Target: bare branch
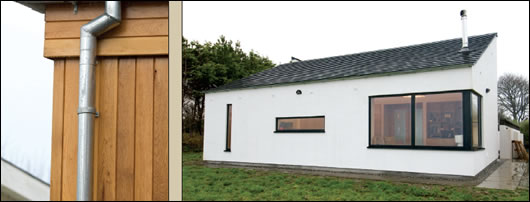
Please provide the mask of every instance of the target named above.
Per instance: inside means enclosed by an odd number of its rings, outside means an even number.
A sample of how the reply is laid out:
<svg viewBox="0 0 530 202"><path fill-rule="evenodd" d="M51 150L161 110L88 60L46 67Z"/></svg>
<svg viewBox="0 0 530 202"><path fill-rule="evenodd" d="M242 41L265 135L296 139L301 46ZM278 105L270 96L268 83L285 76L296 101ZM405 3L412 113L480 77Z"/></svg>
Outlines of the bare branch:
<svg viewBox="0 0 530 202"><path fill-rule="evenodd" d="M499 113L508 113L514 121L520 122L528 118L529 100L529 84L528 79L523 76L508 73L500 77L498 83L498 93Z"/></svg>

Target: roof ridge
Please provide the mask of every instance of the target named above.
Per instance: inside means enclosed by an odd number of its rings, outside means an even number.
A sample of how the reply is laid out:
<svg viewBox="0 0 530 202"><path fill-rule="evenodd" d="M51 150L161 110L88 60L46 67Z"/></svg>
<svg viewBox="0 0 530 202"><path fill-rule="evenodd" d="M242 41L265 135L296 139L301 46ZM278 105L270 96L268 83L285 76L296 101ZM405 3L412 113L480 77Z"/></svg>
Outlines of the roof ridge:
<svg viewBox="0 0 530 202"><path fill-rule="evenodd" d="M390 50L404 48L412 47L430 44L445 42L454 40L461 39L461 36L460 38L456 38L441 40L437 41L427 42L417 44L402 46L389 48L379 49L361 52L333 56L304 60L295 63L300 63L318 60L324 59L328 59L340 57L350 56L355 55L368 53L385 51ZM478 35L469 36L469 38L474 37L486 36L491 35L497 35L497 32L492 32L494 33L490 33ZM283 65L290 64L292 63L284 63L277 66L276 67Z"/></svg>

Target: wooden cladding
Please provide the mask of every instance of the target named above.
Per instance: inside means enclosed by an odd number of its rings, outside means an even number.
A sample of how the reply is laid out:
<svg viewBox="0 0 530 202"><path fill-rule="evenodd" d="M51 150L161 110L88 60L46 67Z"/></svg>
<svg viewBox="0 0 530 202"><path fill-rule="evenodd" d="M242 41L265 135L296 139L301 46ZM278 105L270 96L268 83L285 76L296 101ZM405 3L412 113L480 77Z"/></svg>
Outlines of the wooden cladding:
<svg viewBox="0 0 530 202"><path fill-rule="evenodd" d="M100 115L95 121L94 125L93 182L93 200L168 200L168 57L99 57L96 70L95 106ZM78 94L79 59L55 59L53 102L52 145L52 168L50 190L51 200L76 200L77 154L77 143L78 127L77 116Z"/></svg>
<svg viewBox="0 0 530 202"><path fill-rule="evenodd" d="M132 37L122 38L102 39L98 40L97 50L96 52L97 56L117 56L140 55L168 55L168 36L163 37ZM44 57L50 58L63 57L79 57L80 47L80 39L62 39L60 40L45 40L44 47Z"/></svg>
<svg viewBox="0 0 530 202"><path fill-rule="evenodd" d="M120 25L98 37L97 56L154 55L168 55L168 2L122 2L122 21ZM78 12L74 14L72 4L50 4L46 6L45 25L44 57L51 58L78 57L80 40L79 39L81 26L98 16L104 13L104 2L79 3L78 8Z"/></svg>
<svg viewBox="0 0 530 202"><path fill-rule="evenodd" d="M91 2L87 3L79 2L77 13L74 13L74 6L69 3L53 4L47 5L45 20L46 22L53 21L70 21L91 20L104 13L104 2ZM134 19L157 18L168 18L168 1L146 1L142 2L124 1L122 4L122 19Z"/></svg>
<svg viewBox="0 0 530 202"><path fill-rule="evenodd" d="M119 26L98 37L95 95L95 106L100 115L94 122L93 184L93 200L168 200L168 22L168 2L148 1L150 2L122 2L122 21ZM52 168L50 190L51 200L76 200L77 154L77 119L79 63L80 28L91 20L104 13L104 2L78 2L78 13L74 13L73 5L68 3L46 5L45 26L44 57L55 59L52 137Z"/></svg>
<svg viewBox="0 0 530 202"><path fill-rule="evenodd" d="M115 28L101 35L98 39L124 37L130 37L163 36L168 36L168 19L131 19L129 20L122 20L121 24ZM45 31L45 39L80 39L80 28L85 24L89 22L88 19L84 21L68 21L50 22L46 22Z"/></svg>

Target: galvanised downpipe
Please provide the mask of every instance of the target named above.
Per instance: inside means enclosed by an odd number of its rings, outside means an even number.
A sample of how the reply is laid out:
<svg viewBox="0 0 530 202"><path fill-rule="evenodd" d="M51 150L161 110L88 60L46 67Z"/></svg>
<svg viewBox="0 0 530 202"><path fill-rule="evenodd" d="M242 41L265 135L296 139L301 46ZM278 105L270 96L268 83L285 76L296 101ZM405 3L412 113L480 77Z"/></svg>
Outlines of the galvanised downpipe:
<svg viewBox="0 0 530 202"><path fill-rule="evenodd" d="M77 201L86 201L91 200L92 192L92 169L93 133L94 117L96 113L94 106L95 72L95 65L97 38L96 37L109 30L119 25L121 21L121 5L119 1L105 1L105 13L82 26L80 30L80 36L79 93L78 124L78 157L77 180Z"/></svg>

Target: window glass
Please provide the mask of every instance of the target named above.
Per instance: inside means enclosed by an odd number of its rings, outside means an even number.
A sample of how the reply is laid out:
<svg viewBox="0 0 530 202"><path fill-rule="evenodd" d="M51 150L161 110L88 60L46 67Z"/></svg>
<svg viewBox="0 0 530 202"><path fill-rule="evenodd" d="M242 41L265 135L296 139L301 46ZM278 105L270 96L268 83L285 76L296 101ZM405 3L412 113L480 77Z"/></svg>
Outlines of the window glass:
<svg viewBox="0 0 530 202"><path fill-rule="evenodd" d="M227 106L227 129L226 146L226 151L230 151L231 149L231 138L232 126L231 128L232 122L232 106L233 105L229 104Z"/></svg>
<svg viewBox="0 0 530 202"><path fill-rule="evenodd" d="M325 127L325 117L296 117L291 118L277 118L277 131L324 131Z"/></svg>
<svg viewBox="0 0 530 202"><path fill-rule="evenodd" d="M415 145L422 146L440 146L463 147L463 126L462 93L458 92L459 93L449 93L433 94L415 95Z"/></svg>
<svg viewBox="0 0 530 202"><path fill-rule="evenodd" d="M472 140L473 144L471 145L474 147L478 147L482 145L479 142L479 131L480 133L479 129L480 123L479 124L480 119L479 114L479 97L472 93L471 95L472 105L471 107L472 111L471 117L472 123Z"/></svg>
<svg viewBox="0 0 530 202"><path fill-rule="evenodd" d="M411 96L394 96L392 97L380 97L371 99L371 145L411 145Z"/></svg>

